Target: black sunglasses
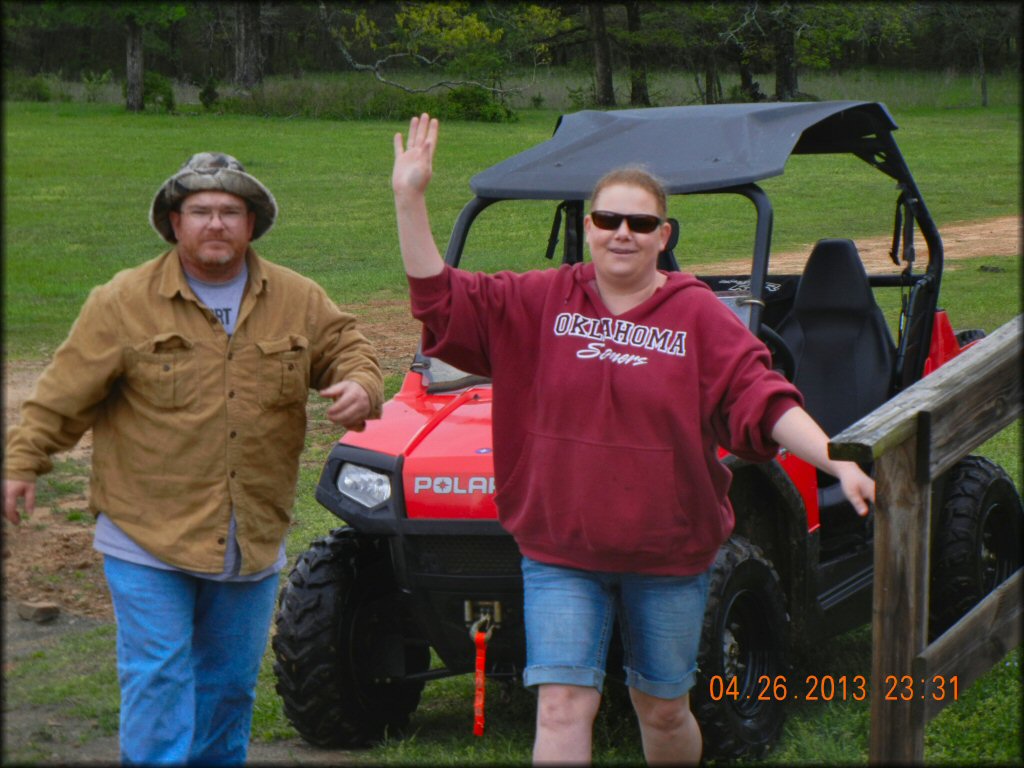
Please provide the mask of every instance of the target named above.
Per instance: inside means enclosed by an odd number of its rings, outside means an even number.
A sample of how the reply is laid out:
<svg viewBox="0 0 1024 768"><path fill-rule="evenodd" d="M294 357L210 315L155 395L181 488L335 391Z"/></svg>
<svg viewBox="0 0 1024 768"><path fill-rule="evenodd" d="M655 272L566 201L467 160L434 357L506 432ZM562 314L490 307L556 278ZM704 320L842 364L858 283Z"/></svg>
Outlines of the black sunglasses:
<svg viewBox="0 0 1024 768"><path fill-rule="evenodd" d="M654 231L663 223L663 219L657 216L648 214L622 214L605 211L592 211L590 215L594 225L603 230L616 230L620 227L623 220L627 221L630 230L635 233L650 233Z"/></svg>

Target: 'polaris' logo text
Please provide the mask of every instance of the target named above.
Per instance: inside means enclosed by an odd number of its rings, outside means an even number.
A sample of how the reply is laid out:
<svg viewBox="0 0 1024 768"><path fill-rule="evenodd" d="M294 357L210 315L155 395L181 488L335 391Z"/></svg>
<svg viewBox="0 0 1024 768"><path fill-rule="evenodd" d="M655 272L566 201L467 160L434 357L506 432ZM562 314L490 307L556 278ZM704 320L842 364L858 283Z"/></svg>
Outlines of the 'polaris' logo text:
<svg viewBox="0 0 1024 768"><path fill-rule="evenodd" d="M414 481L414 495L429 491L439 495L446 495L495 494L494 478L490 476L472 476L468 477L450 476L415 476Z"/></svg>

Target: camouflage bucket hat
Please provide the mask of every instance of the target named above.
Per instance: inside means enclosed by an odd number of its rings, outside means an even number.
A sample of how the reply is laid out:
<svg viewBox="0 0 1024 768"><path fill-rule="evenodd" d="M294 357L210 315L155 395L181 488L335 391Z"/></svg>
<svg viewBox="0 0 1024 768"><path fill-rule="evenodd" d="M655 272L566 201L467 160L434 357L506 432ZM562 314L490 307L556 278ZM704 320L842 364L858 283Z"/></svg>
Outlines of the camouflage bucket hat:
<svg viewBox="0 0 1024 768"><path fill-rule="evenodd" d="M180 169L163 184L154 197L150 213L150 224L168 243L175 243L176 239L169 217L169 212L177 209L183 199L193 193L210 190L231 193L246 200L255 214L255 222L252 239L256 240L273 226L278 210L274 197L264 185L245 171L241 163L232 156L216 152L204 152L193 155Z"/></svg>

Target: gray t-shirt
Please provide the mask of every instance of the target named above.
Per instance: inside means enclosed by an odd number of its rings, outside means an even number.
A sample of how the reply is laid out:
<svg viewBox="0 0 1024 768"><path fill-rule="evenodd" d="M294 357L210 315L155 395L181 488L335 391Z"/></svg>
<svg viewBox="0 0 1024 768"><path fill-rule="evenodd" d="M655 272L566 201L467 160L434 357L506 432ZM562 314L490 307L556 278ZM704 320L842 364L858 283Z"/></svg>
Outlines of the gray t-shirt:
<svg viewBox="0 0 1024 768"><path fill-rule="evenodd" d="M239 275L227 282L221 283L209 283L201 281L191 276L186 273L186 280L201 302L213 312L221 322L228 336L233 335L239 311L242 298L248 277L248 268L243 261L243 269Z"/></svg>

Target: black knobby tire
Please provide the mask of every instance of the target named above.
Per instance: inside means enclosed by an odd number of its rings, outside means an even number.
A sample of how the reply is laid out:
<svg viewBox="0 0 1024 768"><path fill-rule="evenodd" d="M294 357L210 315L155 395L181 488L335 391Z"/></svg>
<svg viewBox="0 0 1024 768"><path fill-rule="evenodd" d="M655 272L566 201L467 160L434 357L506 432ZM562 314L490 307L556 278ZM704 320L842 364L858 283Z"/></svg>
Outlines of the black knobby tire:
<svg viewBox="0 0 1024 768"><path fill-rule="evenodd" d="M425 671L431 662L428 644L409 641L387 551L378 540L363 536L349 528L341 528L316 541L300 557L280 593L273 647L278 690L288 719L304 739L317 746L353 748L373 745L387 735L399 735L418 705L424 683L401 680L401 674ZM382 677L382 654L390 653L394 678ZM397 652L399 669L394 670Z"/></svg>
<svg viewBox="0 0 1024 768"><path fill-rule="evenodd" d="M955 339L961 348L968 344L985 338L986 334L984 330L980 329L969 329L955 332Z"/></svg>
<svg viewBox="0 0 1024 768"><path fill-rule="evenodd" d="M722 547L711 570L708 596L698 661L700 671L692 695L693 711L702 727L705 759L731 759L763 755L778 739L783 720L783 702L777 699L773 685L780 680L785 685L787 670L787 643L789 619L779 576L761 550L742 537L733 536ZM736 677L736 687L730 692L727 687L732 677Z"/></svg>
<svg viewBox="0 0 1024 768"><path fill-rule="evenodd" d="M933 545L931 557L930 612L930 634L935 637L950 627L992 590L1022 565L1021 539L1024 517L1021 499L1010 478L1002 468L981 456L967 456L951 468L933 527Z"/></svg>

